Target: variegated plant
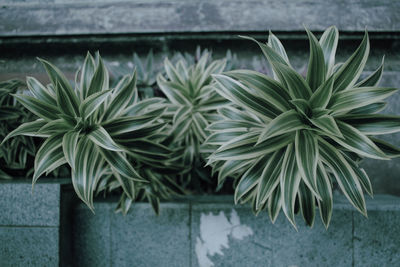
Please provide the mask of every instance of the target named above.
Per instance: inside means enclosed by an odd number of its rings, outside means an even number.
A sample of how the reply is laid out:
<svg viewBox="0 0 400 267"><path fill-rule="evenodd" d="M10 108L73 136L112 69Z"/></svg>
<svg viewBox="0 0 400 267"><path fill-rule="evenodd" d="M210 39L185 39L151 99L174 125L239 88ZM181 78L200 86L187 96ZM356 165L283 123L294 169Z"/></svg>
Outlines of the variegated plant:
<svg viewBox="0 0 400 267"><path fill-rule="evenodd" d="M133 60L126 63L127 64L122 64L116 61L110 62L106 62L111 74L112 83L115 79L117 81L127 74L131 74L136 67L137 77L137 88L140 99L148 98L155 96L156 78L158 71L158 66L154 64L154 55L151 49L144 60L142 60L137 53L133 53Z"/></svg>
<svg viewBox="0 0 400 267"><path fill-rule="evenodd" d="M4 143L0 147L0 161L1 165L0 172L0 179L10 179L14 176L25 176L30 175L33 171L33 165L31 162L36 151L36 147L32 137L21 136L19 137ZM19 80L9 80L7 81L0 82L0 139L4 139L6 135L16 128L22 123L32 120L34 115L29 112L19 103L15 101L11 94L14 94L25 89L27 84Z"/></svg>
<svg viewBox="0 0 400 267"><path fill-rule="evenodd" d="M364 68L369 54L370 47L367 31L358 49L343 63L335 64L335 56L338 40L338 30L334 27L329 27L323 34L319 40L307 29L310 47L308 70L305 78L298 74L291 65L284 48L278 38L271 33L266 44L254 40L259 46L272 67L274 78L251 70L236 70L214 76L218 93L236 104L237 108L224 108L219 111L225 119L210 125L208 129L214 132L207 140L208 144L217 145L218 149L209 157L209 161L219 172L219 181L223 182L225 177L232 175L238 178L235 193L235 202L251 202L255 213L267 208L271 219L275 221L281 208L291 223L295 226L295 207L299 207L307 224L312 226L314 222L316 205L318 205L323 224L328 227L332 212L332 182L336 182L351 204L363 214L367 214L363 190L372 195L371 183L365 171L359 167L358 160L363 157L386 160L399 155L400 150L372 136L400 132L400 116L375 114L385 106L384 99L395 93L397 89L378 86L383 70L383 63L375 72L359 82L360 76Z"/></svg>
<svg viewBox="0 0 400 267"><path fill-rule="evenodd" d="M183 58L178 61L175 66L166 58L164 64L167 79L161 74L158 75L157 80L158 85L169 101L168 108L164 116L170 119L172 124L170 145L174 147L182 147L184 151L181 155L181 164L186 167L181 171L184 178L183 185L193 181L194 177L205 180L209 179L210 173L204 170L203 154L209 152L202 149L201 145L210 133L206 129L210 123L218 119L217 112L217 108L229 104L229 101L217 94L211 85L212 79L211 75L221 73L225 67L225 60L217 60L209 62L210 54L204 51L196 64L190 65Z"/></svg>
<svg viewBox="0 0 400 267"><path fill-rule="evenodd" d="M163 164L164 160L169 157L169 149L157 143L157 136L166 124L159 119L165 109L164 100L155 98L139 102L136 87L136 71L131 75L124 76L113 89L109 89L109 76L102 60L97 53L95 59L88 53L81 70L76 76L80 81L76 81L74 88L60 70L45 60L41 61L51 81L50 85L44 86L33 77L27 77L27 84L31 95L21 94L15 95L16 99L29 110L38 116L37 120L23 124L4 138L3 143L10 138L19 135L43 137L45 141L36 154L33 181L33 185L40 176L53 170L61 165L68 163L72 170L72 181L76 194L93 210L93 195L102 179L112 179L124 192L130 199L135 199L138 185L149 183L150 179L142 175L136 167L144 164L157 167ZM158 153L161 149L166 155Z"/></svg>

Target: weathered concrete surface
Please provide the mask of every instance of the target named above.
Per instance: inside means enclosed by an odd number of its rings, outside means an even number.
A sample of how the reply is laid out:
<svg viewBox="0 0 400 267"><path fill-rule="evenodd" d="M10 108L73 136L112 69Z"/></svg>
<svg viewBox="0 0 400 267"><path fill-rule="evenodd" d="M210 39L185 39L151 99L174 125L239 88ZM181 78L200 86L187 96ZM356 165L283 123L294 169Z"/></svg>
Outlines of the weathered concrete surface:
<svg viewBox="0 0 400 267"><path fill-rule="evenodd" d="M289 224L283 214L280 214L276 223L272 224L264 211L255 218L247 206L235 206L225 197L217 197L180 203L161 203L161 216L157 217L152 213L150 205L145 203L134 204L127 216L112 213L116 203L101 203L96 205L97 215L93 216L83 204L75 208L75 244L80 244L75 251L74 259L85 257L85 261L79 261L79 266L244 266L393 266L399 261L400 245L397 237L400 235L398 224L400 213L400 198L379 195L372 199L367 199L368 219L359 215L343 197L335 194L334 210L330 227L326 231L320 220L318 212L314 227L310 229L305 226L301 216L296 217L298 232Z"/></svg>
<svg viewBox="0 0 400 267"><path fill-rule="evenodd" d="M1 182L0 188L0 266L59 266L59 249L60 205L60 184L52 183L37 183L33 195L31 183L19 182L14 183L8 182Z"/></svg>
<svg viewBox="0 0 400 267"><path fill-rule="evenodd" d="M0 11L0 36L60 35L105 34L127 33L208 32L217 32L264 31L268 29L284 31L303 31L303 24L314 30L322 30L331 25L337 25L341 30L352 31L363 31L366 26L372 31L395 32L400 31L400 19L398 15L400 5L399 1L385 0L379 1L373 0L351 1L305 1L278 0L234 1L225 0L187 1L118 1L83 1L35 1L26 5L22 0L15 4L5 0Z"/></svg>
<svg viewBox="0 0 400 267"><path fill-rule="evenodd" d="M32 190L32 185L28 183L0 183L0 226L52 226L57 227L59 226L60 206L60 184L45 184L39 183L35 185L33 193Z"/></svg>
<svg viewBox="0 0 400 267"><path fill-rule="evenodd" d="M73 252L73 260L72 262L74 266L95 266L97 267L110 266L111 262L111 231L110 220L111 206L107 203L95 203L95 215L86 205L80 205L74 213L72 224L72 233L73 238L71 239Z"/></svg>
<svg viewBox="0 0 400 267"><path fill-rule="evenodd" d="M5 267L18 266L43 266L54 267L59 266L59 240L58 227L0 227L0 266Z"/></svg>

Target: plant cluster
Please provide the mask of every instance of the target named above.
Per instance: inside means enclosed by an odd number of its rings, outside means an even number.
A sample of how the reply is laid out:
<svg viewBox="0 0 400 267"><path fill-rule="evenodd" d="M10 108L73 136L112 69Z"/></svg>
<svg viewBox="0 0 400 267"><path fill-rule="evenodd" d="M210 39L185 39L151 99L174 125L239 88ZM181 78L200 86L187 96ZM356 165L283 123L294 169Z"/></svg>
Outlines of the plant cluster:
<svg viewBox="0 0 400 267"><path fill-rule="evenodd" d="M158 214L160 200L181 194L210 192L210 188L219 190L228 180L233 181L235 189L234 198L236 203L250 202L255 214L266 209L274 222L281 210L295 227L295 213L301 212L307 224L313 226L317 206L324 225L328 227L332 213L333 197L332 190L336 184L354 207L366 215L364 191L372 195L371 182L359 163L363 157L386 160L400 155L400 150L373 136L400 131L400 116L376 114L385 107L384 99L395 93L397 89L378 86L383 70L383 61L376 71L364 79L359 80L368 58L370 46L367 32L356 51L343 63L334 62L339 37L336 27L329 27L318 40L308 29L310 54L306 78L294 70L280 40L270 32L267 43L256 42L270 64L273 77L251 70L237 70L237 58L229 51L224 59L214 61L209 51L198 48L194 56L178 53L170 60L166 57L163 70L157 71L153 63L153 52L149 53L144 64L135 53L133 61L136 68L118 78L110 88L109 74L100 56L88 54L73 87L57 67L41 59L52 84L45 86L35 79L28 76L27 83L30 94L15 94L15 90L3 94L13 93L15 99L38 118L32 122L31 117L4 138L3 147L14 136L34 136L46 139L35 155L33 183L42 175L66 164L71 168L73 186L78 196L93 210L93 195L102 193L119 192L121 196L117 211L126 213L134 200L147 199ZM6 100L1 112L16 115L7 109L16 101Z"/></svg>

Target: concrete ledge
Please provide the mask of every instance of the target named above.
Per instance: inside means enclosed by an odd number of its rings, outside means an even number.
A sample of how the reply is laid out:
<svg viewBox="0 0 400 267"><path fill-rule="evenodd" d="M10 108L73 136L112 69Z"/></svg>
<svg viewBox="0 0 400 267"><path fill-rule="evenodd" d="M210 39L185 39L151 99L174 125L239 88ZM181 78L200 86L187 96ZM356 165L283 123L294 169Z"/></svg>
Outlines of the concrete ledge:
<svg viewBox="0 0 400 267"><path fill-rule="evenodd" d="M59 266L59 251L60 237L59 233L60 223L60 191L61 185L57 183L37 183L33 195L30 182L1 182L0 188L0 266Z"/></svg>
<svg viewBox="0 0 400 267"><path fill-rule="evenodd" d="M336 196L331 226L326 231L318 217L312 230L304 225L302 218L297 217L298 231L293 228L281 213L275 225L271 223L265 212L255 217L247 206L234 206L229 197L195 198L177 203L161 203L161 216L155 216L149 204L143 203L134 204L131 211L125 217L119 214L114 214L115 203L111 202L96 203L96 215L92 214L85 206L80 205L75 208L74 235L75 253L74 258L79 259L77 266L213 266L277 266L391 266L400 260L400 246L398 222L400 218L400 198L396 197L378 195L373 199L368 199L369 218L362 217L340 196Z"/></svg>
<svg viewBox="0 0 400 267"><path fill-rule="evenodd" d="M235 32L252 31L265 31L269 29L281 31L303 31L303 23L311 29L320 31L331 25L337 25L341 31L363 31L367 26L370 31L385 32L399 32L400 26L400 19L398 15L400 5L398 1L387 0L337 1L319 0L305 1L276 0L236 1L223 0L187 1L163 1L159 0L145 1L100 1L38 0L27 3L23 1L12 2L5 0L0 11L0 36L27 36L105 34L157 33Z"/></svg>

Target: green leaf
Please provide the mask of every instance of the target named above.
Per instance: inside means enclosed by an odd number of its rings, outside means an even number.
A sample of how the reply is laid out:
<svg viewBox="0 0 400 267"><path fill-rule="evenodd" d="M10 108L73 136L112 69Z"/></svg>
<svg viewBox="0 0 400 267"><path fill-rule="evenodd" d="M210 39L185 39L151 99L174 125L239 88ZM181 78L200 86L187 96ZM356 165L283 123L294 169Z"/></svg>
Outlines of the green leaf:
<svg viewBox="0 0 400 267"><path fill-rule="evenodd" d="M280 111L275 108L268 102L262 98L254 94L247 88L243 85L237 81L225 75L213 75L214 80L216 80L219 86L216 86L215 88L219 94L235 103L240 106L252 111L258 114L262 118L269 120L275 117L281 113Z"/></svg>
<svg viewBox="0 0 400 267"><path fill-rule="evenodd" d="M138 116L119 117L106 122L102 123L102 127L112 136L130 132L138 130L148 126L157 119L163 114L165 109L157 109L159 110L152 111L144 115Z"/></svg>
<svg viewBox="0 0 400 267"><path fill-rule="evenodd" d="M17 119L22 115L20 108L19 108L12 106L2 106L0 110L0 121L16 120Z"/></svg>
<svg viewBox="0 0 400 267"><path fill-rule="evenodd" d="M333 90L335 92L340 92L353 87L353 86L357 81L361 74L368 58L370 47L368 34L366 30L364 37L360 45L357 49L352 55L338 70L334 75L335 79Z"/></svg>
<svg viewBox="0 0 400 267"><path fill-rule="evenodd" d="M54 87L56 88L58 83L60 85L59 90L63 99L68 99L68 105L71 105L73 113L68 115L78 115L78 99L74 91L69 82L60 70L49 62L42 59L39 59L45 68ZM60 102L58 102L59 104L60 106Z"/></svg>
<svg viewBox="0 0 400 267"><path fill-rule="evenodd" d="M332 95L333 85L334 80L333 77L332 77L320 85L317 90L313 93L310 99L310 104L313 109L318 108L320 108L325 109L329 103Z"/></svg>
<svg viewBox="0 0 400 267"><path fill-rule="evenodd" d="M259 42L253 38L246 36L239 36L239 37L253 41L258 44L262 51L265 56L272 66L274 69L274 64L273 66L272 62L278 62L282 64L287 64L286 60L277 52L276 53L275 49L267 45L260 42Z"/></svg>
<svg viewBox="0 0 400 267"><path fill-rule="evenodd" d="M306 80L310 87L313 92L325 81L326 73L324 54L322 49L316 37L307 29L306 30L309 39L310 49L310 56L309 60L307 73Z"/></svg>
<svg viewBox="0 0 400 267"><path fill-rule="evenodd" d="M234 201L235 199L235 204L237 204L239 200L251 190L255 188L257 185L260 179L260 177L263 171L265 162L267 159L269 155L265 155L267 156L262 157L249 168L242 176L239 183L236 188L235 190Z"/></svg>
<svg viewBox="0 0 400 267"><path fill-rule="evenodd" d="M47 136L52 135L58 133L64 133L72 129L75 126L70 125L68 122L63 119L56 119L58 120L54 120L47 123L37 131L38 134Z"/></svg>
<svg viewBox="0 0 400 267"><path fill-rule="evenodd" d="M84 137L78 142L76 150L75 164L75 168L72 172L72 182L74 189L78 196L92 211L94 210L93 201L93 194L95 190L102 173L103 169L103 164L104 162L100 156L98 150L95 145Z"/></svg>
<svg viewBox="0 0 400 267"><path fill-rule="evenodd" d="M248 169L249 165L253 165L254 161L255 160L236 160L232 161L226 161L218 171L218 186L222 185L225 180L228 176L231 176L246 168Z"/></svg>
<svg viewBox="0 0 400 267"><path fill-rule="evenodd" d="M113 169L124 177L141 182L145 181L133 167L122 153L122 152L108 150L99 147L99 150L107 162Z"/></svg>
<svg viewBox="0 0 400 267"><path fill-rule="evenodd" d="M322 161L318 161L317 173L316 180L317 187L321 197L321 201L317 199L320 215L321 218L327 230L331 219L333 203L332 190L331 182L325 170L325 168L321 162Z"/></svg>
<svg viewBox="0 0 400 267"><path fill-rule="evenodd" d="M105 103L104 102L110 94L112 90L106 90L104 91L98 92L91 95L84 100L81 104L79 108L82 119L85 120L99 108L101 104Z"/></svg>
<svg viewBox="0 0 400 267"><path fill-rule="evenodd" d="M355 88L334 94L330 102L329 107L333 112L333 114L340 114L345 113L356 108L363 107L373 103L381 101L386 98L395 93L399 89L393 88L367 87L362 87L358 88Z"/></svg>
<svg viewBox="0 0 400 267"><path fill-rule="evenodd" d="M168 100L174 104L178 104L185 105L185 104L190 105L190 101L185 96L181 90L177 89L177 88L172 82L168 82L160 73L157 77L157 84L162 92L163 92L168 99Z"/></svg>
<svg viewBox="0 0 400 267"><path fill-rule="evenodd" d="M104 91L109 89L109 77L108 72L103 62L103 61L97 53L98 64L94 74L90 82L90 84L87 90L87 94L83 97L85 98L91 95L99 92Z"/></svg>
<svg viewBox="0 0 400 267"><path fill-rule="evenodd" d="M315 218L315 199L313 194L305 184L304 181L300 182L299 191L299 196L300 208L304 219L309 227L313 227L314 222Z"/></svg>
<svg viewBox="0 0 400 267"><path fill-rule="evenodd" d="M361 107L354 109L349 112L349 114L366 114L377 113L381 111L385 108L387 104L384 102L378 102L371 104Z"/></svg>
<svg viewBox="0 0 400 267"><path fill-rule="evenodd" d="M80 89L81 87L80 94L81 100L85 99L87 95L91 81L96 70L95 61L91 54L88 52L83 65L82 67L80 81Z"/></svg>
<svg viewBox="0 0 400 267"><path fill-rule="evenodd" d="M353 205L353 206L363 214L366 215L366 209L365 202L361 186L357 177L352 168L349 164L336 148L331 145L321 138L319 138L320 154L324 163L329 167L333 174L335 176L340 188L348 199Z"/></svg>
<svg viewBox="0 0 400 267"><path fill-rule="evenodd" d="M268 42L268 46L272 48L275 52L281 56L281 58L285 60L288 65L290 65L288 57L284 48L282 44L278 38L270 31L269 30Z"/></svg>
<svg viewBox="0 0 400 267"><path fill-rule="evenodd" d="M41 101L33 97L25 95L13 95L21 104L33 113L38 116L46 120L53 120L58 119L59 110L54 106Z"/></svg>
<svg viewBox="0 0 400 267"><path fill-rule="evenodd" d="M369 138L353 127L346 123L341 122L337 121L340 131L343 135L344 138L338 138L332 135L331 137L334 141L353 152L366 157L384 160L388 160L388 158Z"/></svg>
<svg viewBox="0 0 400 267"><path fill-rule="evenodd" d="M301 179L300 175L299 175L295 157L295 153L294 149L293 144L287 145L287 147L283 161L282 166L280 178L280 183L282 198L282 207L285 214L288 219L296 229L296 226L294 216L295 202L297 193Z"/></svg>
<svg viewBox="0 0 400 267"><path fill-rule="evenodd" d="M35 157L34 167L35 171L33 176L32 185L34 185L39 177L44 173L55 165L59 166L60 165L66 162L62 148L62 142L63 134L55 134L48 138L43 144L38 151Z"/></svg>
<svg viewBox="0 0 400 267"><path fill-rule="evenodd" d="M287 103L290 99L289 95L283 87L277 82L265 75L261 73L255 71L247 70L236 70L224 73L226 76L234 78L238 80L243 84L249 88L254 90L258 95L262 97L275 107L281 111L286 111L290 109L290 105Z"/></svg>
<svg viewBox="0 0 400 267"><path fill-rule="evenodd" d="M358 177L361 184L365 190L371 197L373 196L373 192L371 183L367 174L364 170L358 166L356 162L355 162L348 156L344 154L343 155L349 164L352 168L355 173Z"/></svg>
<svg viewBox="0 0 400 267"><path fill-rule="evenodd" d="M275 222L279 214L279 212L282 206L282 202L281 189L278 185L273 192L268 200L268 204L267 202L268 208L268 213L272 223L276 223Z"/></svg>
<svg viewBox="0 0 400 267"><path fill-rule="evenodd" d="M66 160L73 170L74 168L75 170L75 163L76 149L79 137L80 131L72 130L64 134L62 142L62 146L64 154L64 156Z"/></svg>
<svg viewBox="0 0 400 267"><path fill-rule="evenodd" d="M19 135L32 136L37 136L37 133L41 127L42 127L47 123L44 119L39 119L32 122L27 122L22 124L17 128L8 134L2 141L1 145L3 145L7 140L11 138Z"/></svg>
<svg viewBox="0 0 400 267"><path fill-rule="evenodd" d="M388 134L395 133L400 131L400 116L389 115L377 114L366 115L346 115L339 117L340 120L352 126L361 132L366 135L375 135Z"/></svg>
<svg viewBox="0 0 400 267"><path fill-rule="evenodd" d="M289 94L292 99L303 99L308 100L313 92L310 87L306 82L303 77L298 74L295 70L288 66L277 62L272 62L276 74L283 83L287 86Z"/></svg>
<svg viewBox="0 0 400 267"><path fill-rule="evenodd" d="M227 160L237 160L250 159L267 154L274 152L286 146L292 142L294 138L293 134L285 134L270 138L256 145L256 140L257 139L253 138L246 142L242 142L234 143L231 145L225 145L220 147L214 154L210 156L210 159Z"/></svg>
<svg viewBox="0 0 400 267"><path fill-rule="evenodd" d="M339 36L338 29L334 26L332 26L327 29L324 32L319 41L321 47L323 51L325 61L326 77L329 77L333 72L333 67L335 63L335 57Z"/></svg>
<svg viewBox="0 0 400 267"><path fill-rule="evenodd" d="M32 77L27 77L27 80L26 78L28 88L33 95L39 100L44 102L50 105L56 105L56 100L54 96L49 93L47 88L42 85L39 81Z"/></svg>
<svg viewBox="0 0 400 267"><path fill-rule="evenodd" d="M90 140L97 145L105 149L115 151L123 151L123 150L119 145L115 143L111 136L109 134L103 127L99 126L94 130L92 131L87 135Z"/></svg>
<svg viewBox="0 0 400 267"><path fill-rule="evenodd" d="M324 134L329 135L331 135L341 137L343 136L338 127L335 120L332 116L328 115L323 115L323 116L316 118L310 119L310 122L321 130Z"/></svg>
<svg viewBox="0 0 400 267"><path fill-rule="evenodd" d="M295 110L291 110L286 112L285 112L280 115L270 122L260 135L260 136L257 142L259 143L272 137L284 134L290 132L305 128L306 127L301 118Z"/></svg>
<svg viewBox="0 0 400 267"><path fill-rule="evenodd" d="M315 136L311 133L307 131L296 131L295 144L295 151L297 166L303 181L316 197L320 198L316 185L316 174L317 164L319 156L318 147L318 142Z"/></svg>
<svg viewBox="0 0 400 267"><path fill-rule="evenodd" d="M137 81L136 71L134 71L133 75L129 77L129 81L127 81L126 85L122 86L122 84L120 89L117 84L117 86L114 90L114 94L112 99L108 106L108 107L104 116L104 119L111 119L121 114L128 105L129 104L131 99L135 96L136 88L136 79Z"/></svg>
<svg viewBox="0 0 400 267"><path fill-rule="evenodd" d="M400 148L397 147L391 144L379 139L372 137L370 137L370 138L378 148L384 152L389 158L395 158L400 157Z"/></svg>
<svg viewBox="0 0 400 267"><path fill-rule="evenodd" d="M355 85L355 87L374 87L378 85L381 79L383 73L384 65L384 58L383 56L381 64L376 71L375 71L363 80Z"/></svg>
<svg viewBox="0 0 400 267"><path fill-rule="evenodd" d="M256 203L256 207L260 207L267 202L268 198L273 194L274 190L278 187L280 180L280 173L283 160L284 152L285 154L285 149L280 149L273 154L267 161L265 165L262 173L260 179L257 190Z"/></svg>

